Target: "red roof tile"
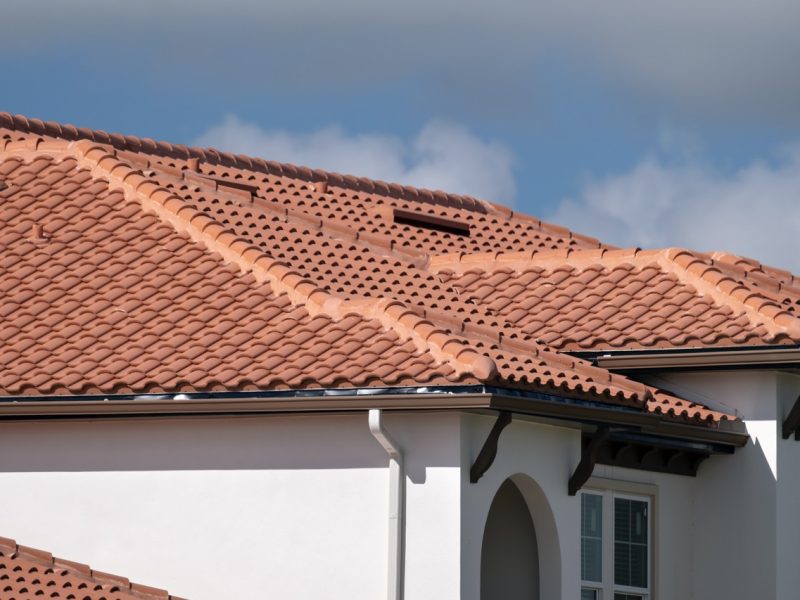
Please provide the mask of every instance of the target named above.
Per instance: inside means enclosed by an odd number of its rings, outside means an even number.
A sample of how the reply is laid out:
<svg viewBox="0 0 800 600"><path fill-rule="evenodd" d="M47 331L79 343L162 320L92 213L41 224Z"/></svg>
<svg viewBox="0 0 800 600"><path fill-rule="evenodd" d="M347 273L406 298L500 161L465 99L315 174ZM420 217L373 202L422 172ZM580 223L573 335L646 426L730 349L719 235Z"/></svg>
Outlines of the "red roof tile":
<svg viewBox="0 0 800 600"><path fill-rule="evenodd" d="M794 277L737 259L709 257L684 251L649 253L615 250L594 240L480 200L306 169L244 157L0 115L0 223L0 294L2 298L0 393L7 395L351 387L486 383L575 396L667 414L679 420L716 422L727 416L679 399L557 351L600 347L780 343L799 339L793 304L799 297Z"/></svg>
<svg viewBox="0 0 800 600"><path fill-rule="evenodd" d="M90 600L181 600L166 591L134 583L125 578L93 570L86 565L53 557L50 553L18 545L12 540L0 537L0 597L9 600L30 600L42 598L52 598Z"/></svg>
<svg viewBox="0 0 800 600"><path fill-rule="evenodd" d="M662 347L704 347L796 344L800 342L800 321L796 314L797 290L759 266L760 279L716 258L687 250L674 249L643 251L638 249L529 253L505 253L482 256L482 261L474 255L444 255L431 258L430 269L438 273L447 283L494 312L511 328L555 348L574 351L579 350Z"/></svg>

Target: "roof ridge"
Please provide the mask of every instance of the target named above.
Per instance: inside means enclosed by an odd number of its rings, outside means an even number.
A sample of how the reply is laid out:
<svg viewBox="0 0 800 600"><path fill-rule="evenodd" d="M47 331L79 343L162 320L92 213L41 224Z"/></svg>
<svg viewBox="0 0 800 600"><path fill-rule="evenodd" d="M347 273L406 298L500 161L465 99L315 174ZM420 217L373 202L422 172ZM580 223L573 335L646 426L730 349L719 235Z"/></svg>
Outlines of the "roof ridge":
<svg viewBox="0 0 800 600"><path fill-rule="evenodd" d="M766 265L754 259L728 252L717 251L709 254L705 253L696 253L701 256L709 258L714 264L731 271L738 272L746 280L753 281L760 286L770 286L774 291L800 295L800 278L790 271Z"/></svg>
<svg viewBox="0 0 800 600"><path fill-rule="evenodd" d="M690 250L682 248L670 248L661 250L659 264L684 282L688 283L700 292L708 295L721 305L730 307L736 311L745 313L753 324L762 325L774 336L786 333L796 339L800 337L800 319L783 309L781 305L758 290L744 285L725 274L714 264L709 264L699 255Z"/></svg>
<svg viewBox="0 0 800 600"><path fill-rule="evenodd" d="M515 211L509 207L492 201L484 200L486 204L490 205L495 213L502 216L508 220L515 218L520 220L533 222L539 230L545 230L571 239L575 239L596 245L599 247L604 246L608 248L616 248L613 246L602 243L596 238L575 232L566 227L551 222L545 221L537 217Z"/></svg>
<svg viewBox="0 0 800 600"><path fill-rule="evenodd" d="M372 249L377 249L389 256L399 260L404 260L418 267L427 260L427 254L423 251L397 245L393 239L354 230L345 223L329 218L310 214L299 208L273 204L259 197L254 197L248 202L242 202L242 198L227 191L219 178L190 170L182 171L183 178L164 169L163 165L147 163L147 168L161 176L183 184L189 182L201 188L213 189L216 194L233 198L244 208L260 210L275 215L280 215L289 223L311 228L317 231L334 230L337 235L350 242ZM128 162L127 157L118 157ZM313 184L309 187L315 192Z"/></svg>
<svg viewBox="0 0 800 600"><path fill-rule="evenodd" d="M436 272L447 270L462 273L472 270L492 271L507 268L516 270L532 266L561 266L565 264L578 268L584 268L598 264L613 266L634 260L640 260L657 256L661 250L644 250L637 247L621 248L606 247L589 249L571 248L552 250L534 250L514 252L444 253L430 256L427 267L429 271Z"/></svg>
<svg viewBox="0 0 800 600"><path fill-rule="evenodd" d="M13 539L0 537L0 553L8 552L12 557L18 557L50 567L56 567L69 570L83 577L88 578L103 584L111 584L125 588L137 597L146 600L181 600L177 597L170 595L168 591L162 589L131 582L128 578L94 570L85 564L55 557L49 552L20 545Z"/></svg>
<svg viewBox="0 0 800 600"><path fill-rule="evenodd" d="M96 130L16 115L6 112L0 112L0 127L75 141L83 139L97 143L110 145L120 150L129 150L182 158L197 158L225 166L263 171L269 174L303 179L312 182L324 181L330 184L370 193L374 192L394 197L456 207L483 213L505 216L510 209L498 210L498 205L467 195L462 195L373 179L262 159L245 155L219 151L213 148L189 146L133 136Z"/></svg>
<svg viewBox="0 0 800 600"><path fill-rule="evenodd" d="M130 194L135 194L145 209L150 209L180 232L186 233L195 241L218 253L228 262L237 266L244 272L251 271L258 282L267 281L276 293L286 293L294 304L302 304L311 315L323 314L337 320L349 314L355 314L379 320L384 326L393 330L402 338L412 340L419 350L428 350L437 361L449 363L459 375L470 373L482 380L492 379L497 372L496 366L491 359L479 353L445 331L420 317L399 300L363 299L355 301L344 299L324 290L284 262L268 256L261 248L249 243L207 215L190 206L173 192L155 183L117 157L105 146L82 140L72 146L95 173L99 170Z"/></svg>

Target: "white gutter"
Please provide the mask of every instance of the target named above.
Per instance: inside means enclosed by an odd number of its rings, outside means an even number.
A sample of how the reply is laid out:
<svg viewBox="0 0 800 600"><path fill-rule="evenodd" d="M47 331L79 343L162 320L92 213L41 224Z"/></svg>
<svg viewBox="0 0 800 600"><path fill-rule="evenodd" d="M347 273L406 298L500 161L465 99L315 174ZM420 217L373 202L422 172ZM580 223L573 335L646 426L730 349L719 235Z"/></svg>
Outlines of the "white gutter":
<svg viewBox="0 0 800 600"><path fill-rule="evenodd" d="M387 596L388 600L401 600L403 596L403 528L405 505L405 477L403 463L403 456L399 448L388 436L382 425L382 410L372 408L369 412L369 425L370 431L388 454L390 475L388 567L388 581Z"/></svg>

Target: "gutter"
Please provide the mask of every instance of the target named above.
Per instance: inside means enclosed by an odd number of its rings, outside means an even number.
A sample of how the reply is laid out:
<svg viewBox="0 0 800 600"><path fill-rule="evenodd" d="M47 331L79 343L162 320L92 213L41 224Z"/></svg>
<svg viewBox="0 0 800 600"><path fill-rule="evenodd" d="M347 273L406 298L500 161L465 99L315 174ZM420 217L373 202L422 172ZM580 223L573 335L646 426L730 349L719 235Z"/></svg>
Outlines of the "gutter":
<svg viewBox="0 0 800 600"><path fill-rule="evenodd" d="M610 406L592 402L567 399L556 402L510 394L506 391L500 391L491 397L491 409L511 412L516 415L529 415L536 418L545 418L557 421L577 422L586 425L610 425L661 437L742 447L749 439L745 424L740 421L724 420L719 422L716 427L706 427L670 421L658 414L645 412L635 408Z"/></svg>
<svg viewBox="0 0 800 600"><path fill-rule="evenodd" d="M597 366L622 371L645 370L735 369L742 368L800 368L800 346L769 346L767 347L743 347L708 349L700 348L680 349L641 350L586 352L572 352L573 356L590 360Z"/></svg>
<svg viewBox="0 0 800 600"><path fill-rule="evenodd" d="M233 416L260 414L337 413L368 411L373 409L415 411L461 410L486 413L502 410L539 420L543 419L594 426L605 424L626 427L657 435L743 446L748 441L746 429L741 421L722 421L712 427L699 423L677 423L655 413L644 412L638 408L579 399L532 391L481 385L368 388L252 391L244 392L200 392L169 394L0 397L0 420L12 420L156 417Z"/></svg>
<svg viewBox="0 0 800 600"><path fill-rule="evenodd" d="M369 414L369 429L372 434L385 450L389 458L389 472L390 478L388 523L389 521L387 580L387 600L401 600L403 596L403 577L404 555L403 533L405 506L405 476L402 453L383 428L382 417L382 409L370 409Z"/></svg>

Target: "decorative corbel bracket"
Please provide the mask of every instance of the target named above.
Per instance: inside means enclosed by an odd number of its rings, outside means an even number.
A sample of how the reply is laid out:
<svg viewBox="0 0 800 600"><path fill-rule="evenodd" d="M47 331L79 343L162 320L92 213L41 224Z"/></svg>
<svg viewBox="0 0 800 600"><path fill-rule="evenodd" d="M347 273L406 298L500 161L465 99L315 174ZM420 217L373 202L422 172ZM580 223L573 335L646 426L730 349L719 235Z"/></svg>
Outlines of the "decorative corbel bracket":
<svg viewBox="0 0 800 600"><path fill-rule="evenodd" d="M470 470L470 483L477 483L480 478L486 473L493 463L497 453L499 437L503 430L512 421L512 413L507 411L501 411Z"/></svg>
<svg viewBox="0 0 800 600"><path fill-rule="evenodd" d="M568 492L570 496L574 496L582 487L590 477L594 469L599 451L602 446L608 438L611 429L606 425L601 425L597 430L589 443L583 446L581 459L573 474L570 478L568 484Z"/></svg>

